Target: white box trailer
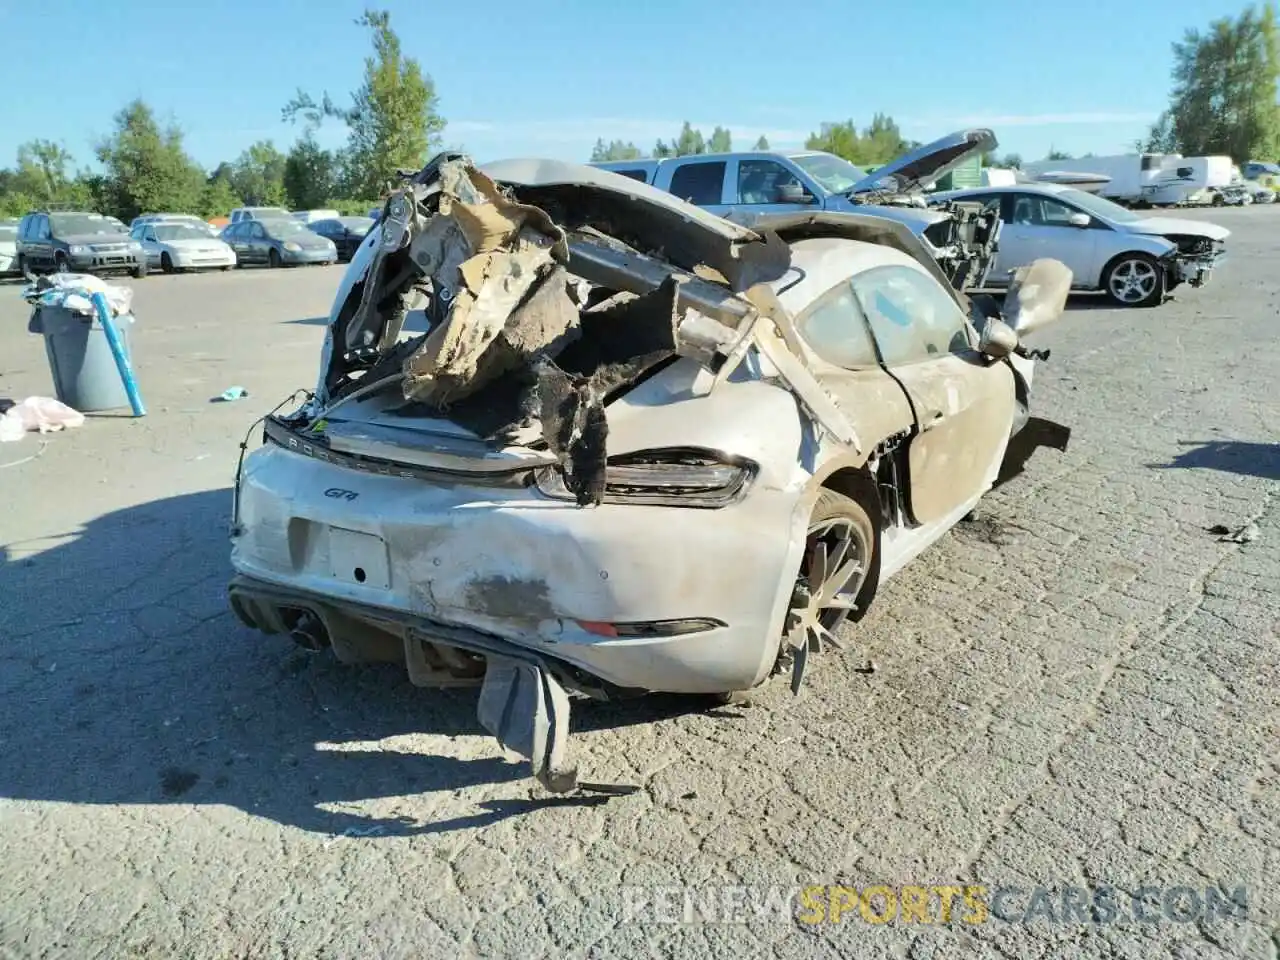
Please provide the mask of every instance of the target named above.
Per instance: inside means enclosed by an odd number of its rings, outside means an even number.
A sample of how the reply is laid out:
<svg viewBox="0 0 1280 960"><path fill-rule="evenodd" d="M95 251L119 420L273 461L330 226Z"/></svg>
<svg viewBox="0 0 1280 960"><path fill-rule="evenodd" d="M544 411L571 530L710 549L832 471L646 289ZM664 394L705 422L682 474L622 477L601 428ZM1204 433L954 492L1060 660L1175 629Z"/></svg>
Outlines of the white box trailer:
<svg viewBox="0 0 1280 960"><path fill-rule="evenodd" d="M1100 195L1119 202L1137 205L1167 206L1186 202L1196 194L1209 188L1225 186L1231 182L1232 160L1228 157L1183 157L1177 154L1146 153L1065 160L1042 160L1024 165L1024 172L1032 179L1051 174L1097 174L1111 178L1097 190Z"/></svg>

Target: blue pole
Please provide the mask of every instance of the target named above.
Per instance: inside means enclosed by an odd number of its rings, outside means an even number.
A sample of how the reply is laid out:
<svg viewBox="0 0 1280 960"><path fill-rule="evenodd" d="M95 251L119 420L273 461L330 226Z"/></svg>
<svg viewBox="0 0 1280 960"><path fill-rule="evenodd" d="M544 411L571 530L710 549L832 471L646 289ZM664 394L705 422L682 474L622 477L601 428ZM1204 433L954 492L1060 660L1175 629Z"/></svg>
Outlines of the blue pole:
<svg viewBox="0 0 1280 960"><path fill-rule="evenodd" d="M99 321L103 328L132 409L134 417L146 416L146 411L118 331L110 315L110 311L105 296L99 292L91 294L91 299L96 309Z"/></svg>

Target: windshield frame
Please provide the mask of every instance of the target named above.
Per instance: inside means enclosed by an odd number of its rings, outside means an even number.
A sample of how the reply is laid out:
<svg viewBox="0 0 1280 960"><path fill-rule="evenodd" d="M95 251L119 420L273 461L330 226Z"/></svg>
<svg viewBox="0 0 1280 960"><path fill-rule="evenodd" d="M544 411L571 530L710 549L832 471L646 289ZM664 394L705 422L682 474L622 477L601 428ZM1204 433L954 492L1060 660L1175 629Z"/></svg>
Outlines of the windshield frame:
<svg viewBox="0 0 1280 960"><path fill-rule="evenodd" d="M1089 215L1114 222L1127 224L1138 222L1144 218L1104 197L1071 187L1064 187L1061 191L1051 191L1048 195L1067 203L1073 204Z"/></svg>
<svg viewBox="0 0 1280 960"><path fill-rule="evenodd" d="M162 243L174 240L209 240L209 234L192 223L169 221L161 221L145 225L150 227L157 241ZM161 230L178 230L183 232L177 236L162 236Z"/></svg>
<svg viewBox="0 0 1280 960"><path fill-rule="evenodd" d="M129 237L129 232L127 228L102 215L80 212L52 212L47 214L51 236L55 237L99 235Z"/></svg>
<svg viewBox="0 0 1280 960"><path fill-rule="evenodd" d="M260 223L267 236L274 239L286 239L302 232L313 233L306 225L291 217L272 217L274 218L257 219L256 222ZM278 230L282 226L286 229Z"/></svg>
<svg viewBox="0 0 1280 960"><path fill-rule="evenodd" d="M858 183L870 175L863 169L839 156L821 151L809 151L785 156L808 177L828 193L838 195L848 193ZM847 168L852 174L841 169L841 176L847 178L858 174L842 186L843 180L834 180L829 173L817 170L823 165Z"/></svg>

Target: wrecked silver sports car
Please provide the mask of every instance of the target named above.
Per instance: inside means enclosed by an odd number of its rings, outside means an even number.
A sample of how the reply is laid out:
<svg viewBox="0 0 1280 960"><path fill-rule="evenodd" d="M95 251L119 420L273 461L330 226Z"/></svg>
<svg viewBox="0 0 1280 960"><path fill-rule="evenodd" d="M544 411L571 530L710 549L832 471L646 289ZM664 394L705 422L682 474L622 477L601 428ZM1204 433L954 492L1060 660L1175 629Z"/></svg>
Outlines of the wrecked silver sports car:
<svg viewBox="0 0 1280 960"><path fill-rule="evenodd" d="M552 791L570 790L578 781L566 745L570 694L607 699L657 691L723 694L748 689L785 670L797 689L807 665L847 616L863 614L881 584L972 509L1003 468L1039 445L1065 446L1066 430L1028 417L1034 355L1019 338L1060 315L1071 273L1052 260L1025 267L1001 317L993 300L969 301L952 289L919 240L902 224L864 213L800 213L759 220L754 231L718 218L642 183L586 166L538 160L500 162L478 169L460 155L441 155L390 197L383 218L358 252L336 295L315 394L296 412L265 418L264 445L247 456L236 484L230 602L245 623L351 661L400 661L419 686L479 684L479 720L501 743L531 759L534 774Z"/></svg>

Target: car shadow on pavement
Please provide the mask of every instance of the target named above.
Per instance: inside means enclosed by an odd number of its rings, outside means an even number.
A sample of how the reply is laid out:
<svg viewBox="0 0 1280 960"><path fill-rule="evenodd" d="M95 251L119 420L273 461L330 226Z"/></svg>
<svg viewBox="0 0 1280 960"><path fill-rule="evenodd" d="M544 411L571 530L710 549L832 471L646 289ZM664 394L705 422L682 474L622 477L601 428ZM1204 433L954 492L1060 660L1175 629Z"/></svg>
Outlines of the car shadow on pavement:
<svg viewBox="0 0 1280 960"><path fill-rule="evenodd" d="M261 635L241 625L227 607L229 488L148 502L101 516L81 529L1 546L0 665L0 798L80 804L221 804L315 833L361 836L436 833L488 823L548 806L599 802L584 796L489 801L481 814L429 823L402 816L396 798L525 780L528 764L504 760L475 719L476 691L414 689L398 665L348 666L296 647L286 637ZM663 697L576 709L574 728L617 727L709 708L707 698ZM431 734L450 755L426 754L414 734ZM462 737L484 737L480 751ZM360 803L360 812L340 808Z"/></svg>
<svg viewBox="0 0 1280 960"><path fill-rule="evenodd" d="M1169 463L1147 465L1156 469L1207 469L1276 481L1280 481L1280 444L1271 444L1251 442L1210 440L1206 441L1180 441L1180 445L1187 448Z"/></svg>

